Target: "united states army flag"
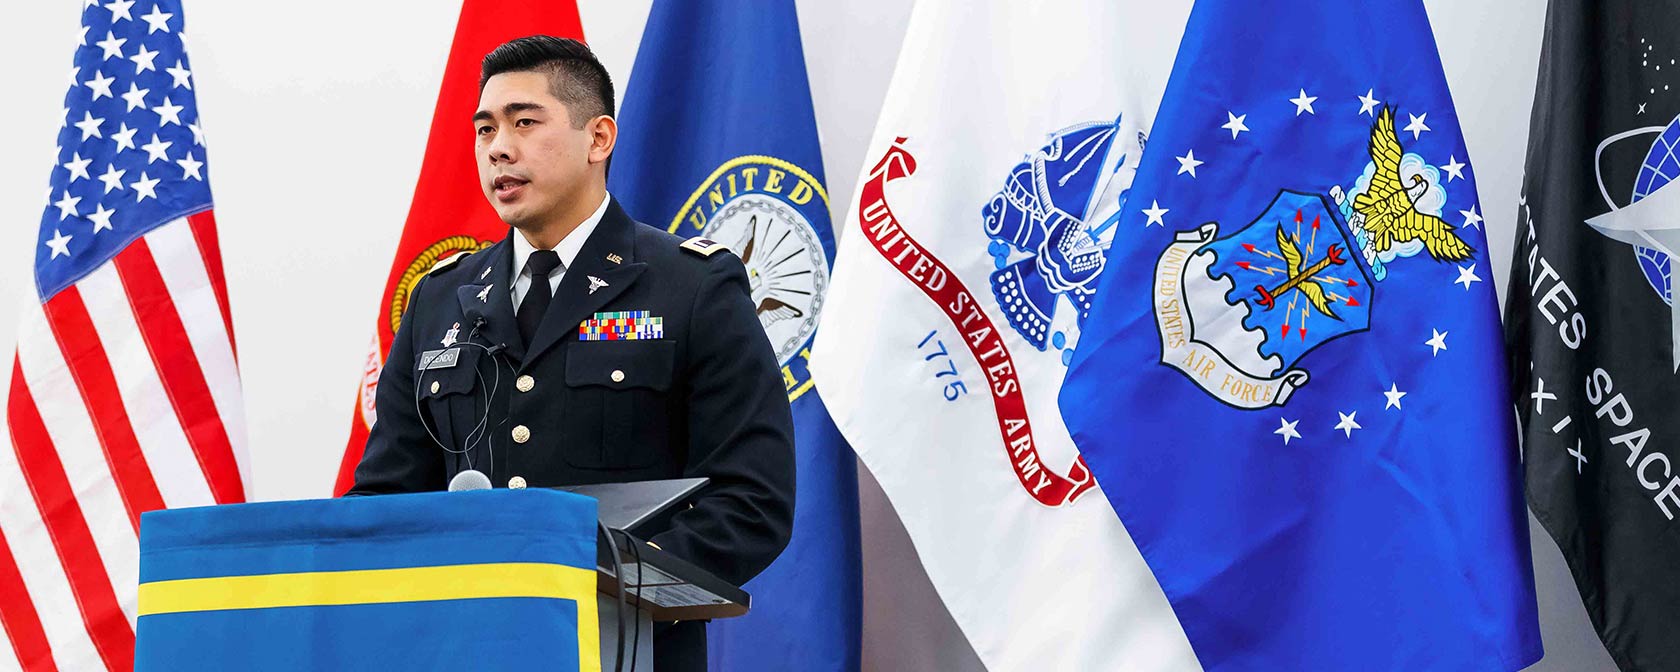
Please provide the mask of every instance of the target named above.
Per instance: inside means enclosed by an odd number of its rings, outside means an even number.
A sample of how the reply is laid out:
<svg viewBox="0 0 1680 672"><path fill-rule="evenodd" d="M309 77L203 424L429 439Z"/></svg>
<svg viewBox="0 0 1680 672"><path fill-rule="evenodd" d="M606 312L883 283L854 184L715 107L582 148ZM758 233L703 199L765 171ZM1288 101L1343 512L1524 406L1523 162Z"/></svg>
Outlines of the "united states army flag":
<svg viewBox="0 0 1680 672"><path fill-rule="evenodd" d="M1146 140L1148 121L1167 75L1176 31L1138 25L1114 3L927 2L917 4L851 207L835 222L840 239L833 283L812 360L817 385L841 431L890 497L941 599L989 669L1197 669L1198 663L1162 592L1075 450L1057 407L1057 395L1088 311L1119 210Z"/></svg>

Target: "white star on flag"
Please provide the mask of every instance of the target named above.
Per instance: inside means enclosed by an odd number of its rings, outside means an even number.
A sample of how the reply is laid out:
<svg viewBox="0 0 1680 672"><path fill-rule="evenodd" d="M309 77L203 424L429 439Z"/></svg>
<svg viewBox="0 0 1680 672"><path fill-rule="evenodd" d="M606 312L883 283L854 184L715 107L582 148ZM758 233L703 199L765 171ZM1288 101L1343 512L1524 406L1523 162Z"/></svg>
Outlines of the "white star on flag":
<svg viewBox="0 0 1680 672"><path fill-rule="evenodd" d="M103 59L108 60L114 58L124 58L121 47L127 42L127 38L116 38L114 32L108 31L106 39L95 43L103 50Z"/></svg>
<svg viewBox="0 0 1680 672"><path fill-rule="evenodd" d="M134 20L131 11L131 7L135 4L135 0L114 0L103 7L111 12L113 23L124 20ZM90 6L95 3L90 2Z"/></svg>
<svg viewBox="0 0 1680 672"><path fill-rule="evenodd" d="M1232 139L1237 139L1240 133L1251 130L1245 125L1246 114L1238 116L1228 110L1228 115L1229 121L1220 127L1230 130L1232 135Z"/></svg>
<svg viewBox="0 0 1680 672"><path fill-rule="evenodd" d="M103 118L93 118L89 112L84 112L84 120L74 124L83 134L82 140L85 141L91 137L96 138L101 138L103 137L99 127L106 120Z"/></svg>
<svg viewBox="0 0 1680 672"><path fill-rule="evenodd" d="M1145 226L1158 225L1164 225L1163 215L1171 211L1168 209L1160 207L1158 201L1152 201L1152 207L1141 211L1149 218Z"/></svg>
<svg viewBox="0 0 1680 672"><path fill-rule="evenodd" d="M68 243L74 237L64 235L61 231L55 230L55 236L47 241L47 245L52 251L49 259L54 259L60 256L69 256Z"/></svg>
<svg viewBox="0 0 1680 672"><path fill-rule="evenodd" d="M1396 383L1391 383L1391 388L1383 393L1386 398L1385 410L1389 408L1397 409L1401 409L1401 405L1400 400L1409 393L1403 391L1399 391Z"/></svg>
<svg viewBox="0 0 1680 672"><path fill-rule="evenodd" d="M1482 280L1474 273L1476 264L1472 264L1467 267L1463 266L1458 266L1458 278L1453 282L1456 284L1462 284L1467 292L1470 288L1472 283L1479 282Z"/></svg>
<svg viewBox="0 0 1680 672"><path fill-rule="evenodd" d="M160 52L148 50L146 46L142 44L136 54L128 59L135 63L136 75L146 71L156 71L153 61Z"/></svg>
<svg viewBox="0 0 1680 672"><path fill-rule="evenodd" d="M1283 436L1283 444L1287 446L1292 438L1302 438L1295 427L1298 425L1299 420L1292 422L1280 417L1280 427L1272 433Z"/></svg>
<svg viewBox="0 0 1680 672"><path fill-rule="evenodd" d="M73 152L72 160L61 165L70 172L70 182L73 183L79 179L92 179L87 169L93 159L83 159L78 152Z"/></svg>
<svg viewBox="0 0 1680 672"><path fill-rule="evenodd" d="M139 180L130 184L136 191L136 203L142 202L148 197L156 199L155 189L161 180L154 178L149 178L146 172L142 171Z"/></svg>
<svg viewBox="0 0 1680 672"><path fill-rule="evenodd" d="M1299 90L1298 97L1288 100L1296 106L1295 116L1300 116L1303 112L1306 113L1316 115L1313 104L1318 98L1314 96L1308 96L1303 88Z"/></svg>
<svg viewBox="0 0 1680 672"><path fill-rule="evenodd" d="M1180 166L1176 174L1183 174L1188 173L1192 178L1196 178L1196 168L1206 162L1195 159L1193 149L1190 149L1183 157L1175 157Z"/></svg>
<svg viewBox="0 0 1680 672"><path fill-rule="evenodd" d="M1448 175L1447 180L1449 183L1457 179L1463 179L1462 169L1467 165L1457 161L1455 155L1449 157L1449 162L1440 168Z"/></svg>
<svg viewBox="0 0 1680 672"><path fill-rule="evenodd" d="M88 219L94 223L93 233L97 233L103 230L109 230L113 228L110 219L117 211L114 209L107 209L103 202L99 202L95 212L88 215Z"/></svg>
<svg viewBox="0 0 1680 672"><path fill-rule="evenodd" d="M126 122L122 122L118 132L112 135L112 139L116 143L118 152L127 149L132 149L136 148L133 138L138 129L132 129L127 126Z"/></svg>
<svg viewBox="0 0 1680 672"><path fill-rule="evenodd" d="M166 68L165 71L170 74L173 79L173 87L192 90L191 75L191 70L184 68L181 60L177 60L175 66L171 68Z"/></svg>
<svg viewBox="0 0 1680 672"><path fill-rule="evenodd" d="M140 148L148 153L148 165L156 162L160 160L169 161L167 150L174 143L166 141L161 141L155 132L152 136L152 141Z"/></svg>
<svg viewBox="0 0 1680 672"><path fill-rule="evenodd" d="M160 7L154 5L151 13L142 16L141 19L145 20L148 24L148 35L161 31L166 33L170 32L168 25L168 20L173 17L173 13L162 13Z"/></svg>
<svg viewBox="0 0 1680 672"><path fill-rule="evenodd" d="M107 171L98 178L105 186L104 194L108 194L112 191L124 188L121 180L127 171L117 169L114 163L107 167Z"/></svg>
<svg viewBox="0 0 1680 672"><path fill-rule="evenodd" d="M146 104L143 98L150 93L150 89L141 89L135 84L131 82L129 91L120 96L127 104L127 108L126 112L131 112L137 109L146 109Z"/></svg>
<svg viewBox="0 0 1680 672"><path fill-rule="evenodd" d="M183 169L183 175L182 179L190 179L203 180L200 169L203 165L202 161L197 161L190 150L184 158L175 162Z"/></svg>
<svg viewBox="0 0 1680 672"><path fill-rule="evenodd" d="M111 86L116 81L114 77L107 77L100 71L96 71L93 78L83 83L91 90L92 99L96 101L105 97L113 97Z"/></svg>
<svg viewBox="0 0 1680 672"><path fill-rule="evenodd" d="M1474 204L1470 210L1463 210L1459 211L1464 218L1463 226L1467 228L1480 228L1480 224L1484 221L1477 211L1477 206Z"/></svg>
<svg viewBox="0 0 1680 672"><path fill-rule="evenodd" d="M1365 115L1374 116L1374 110L1379 105L1379 101L1374 97L1374 89L1368 89L1366 94L1357 98L1361 101L1360 115Z"/></svg>
<svg viewBox="0 0 1680 672"><path fill-rule="evenodd" d="M82 199L79 197L72 197L68 191L65 191L60 199L53 205L59 209L60 213L60 222L69 217L78 215L77 206Z"/></svg>
<svg viewBox="0 0 1680 672"><path fill-rule="evenodd" d="M1344 431L1346 438L1351 438L1352 431L1362 429L1361 425L1355 421L1356 411L1349 413L1342 413L1339 411L1340 420L1334 429Z"/></svg>
<svg viewBox="0 0 1680 672"><path fill-rule="evenodd" d="M161 104L154 107L152 111L158 114L160 128L168 125L172 123L177 125L181 125L180 113L185 107L173 104L167 95Z"/></svg>
<svg viewBox="0 0 1680 672"><path fill-rule="evenodd" d="M1412 132L1416 141L1422 132L1433 130L1424 123L1427 116L1427 112L1421 115L1409 115L1411 122L1402 130Z"/></svg>
<svg viewBox="0 0 1680 672"><path fill-rule="evenodd" d="M1429 346L1433 349L1432 356L1438 356L1439 352L1446 349L1445 339L1447 332L1432 329L1433 336L1425 342Z"/></svg>

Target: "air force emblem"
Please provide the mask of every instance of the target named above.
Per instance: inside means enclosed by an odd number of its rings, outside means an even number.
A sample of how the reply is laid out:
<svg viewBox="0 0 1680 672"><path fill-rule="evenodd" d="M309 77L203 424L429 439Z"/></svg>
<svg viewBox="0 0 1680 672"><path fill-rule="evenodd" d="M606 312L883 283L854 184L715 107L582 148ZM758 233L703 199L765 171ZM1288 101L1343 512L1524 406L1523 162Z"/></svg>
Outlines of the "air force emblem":
<svg viewBox="0 0 1680 672"><path fill-rule="evenodd" d="M1320 196L1282 190L1266 210L1236 233L1219 240L1216 222L1179 234L1158 259L1153 284L1153 301L1162 344L1162 363L1180 371L1218 400L1237 408L1256 409L1285 404L1292 393L1310 380L1308 371L1296 365L1306 354L1329 340L1369 329L1375 290L1364 266L1346 251L1358 248L1340 222L1339 213Z"/></svg>
<svg viewBox="0 0 1680 672"><path fill-rule="evenodd" d="M1161 362L1181 372L1221 402L1248 410L1284 405L1294 391L1307 383L1311 375L1298 365L1309 352L1331 340L1370 329L1376 286L1388 278L1399 261L1423 255L1439 263L1469 260L1475 251L1441 216L1447 197L1440 170L1416 154L1406 153L1394 128L1395 110L1386 106L1371 127L1368 149L1370 160L1349 190L1333 185L1326 196L1282 190L1256 219L1232 235L1218 239L1219 225L1212 222L1179 234L1158 259L1153 282L1153 303L1162 345Z"/></svg>

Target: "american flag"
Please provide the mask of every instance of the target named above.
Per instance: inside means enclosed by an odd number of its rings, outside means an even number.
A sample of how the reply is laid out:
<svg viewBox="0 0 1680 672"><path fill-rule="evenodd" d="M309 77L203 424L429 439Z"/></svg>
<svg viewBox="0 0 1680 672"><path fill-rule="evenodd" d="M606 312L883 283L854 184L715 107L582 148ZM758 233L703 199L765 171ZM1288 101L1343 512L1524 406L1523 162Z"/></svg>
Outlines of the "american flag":
<svg viewBox="0 0 1680 672"><path fill-rule="evenodd" d="M29 670L132 670L140 515L147 510L243 501L248 472L242 397L194 84L183 42L181 0L84 0L82 21L34 263L35 300L25 301L6 410L13 451L0 450L0 669L11 667L2 652L15 652L18 667Z"/></svg>

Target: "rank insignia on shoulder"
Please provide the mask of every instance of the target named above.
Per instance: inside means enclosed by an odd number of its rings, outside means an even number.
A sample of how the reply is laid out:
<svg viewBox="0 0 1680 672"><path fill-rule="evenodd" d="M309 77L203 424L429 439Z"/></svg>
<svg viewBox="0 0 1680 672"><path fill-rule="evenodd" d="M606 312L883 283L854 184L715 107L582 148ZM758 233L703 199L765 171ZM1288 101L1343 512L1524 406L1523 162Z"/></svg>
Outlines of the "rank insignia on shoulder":
<svg viewBox="0 0 1680 672"><path fill-rule="evenodd" d="M472 254L472 252L461 252L438 261L431 268L427 274L435 273L441 270L447 269L462 259Z"/></svg>
<svg viewBox="0 0 1680 672"><path fill-rule="evenodd" d="M727 249L727 246L704 237L697 236L689 239L679 245L680 247L705 257L709 257L719 251Z"/></svg>

